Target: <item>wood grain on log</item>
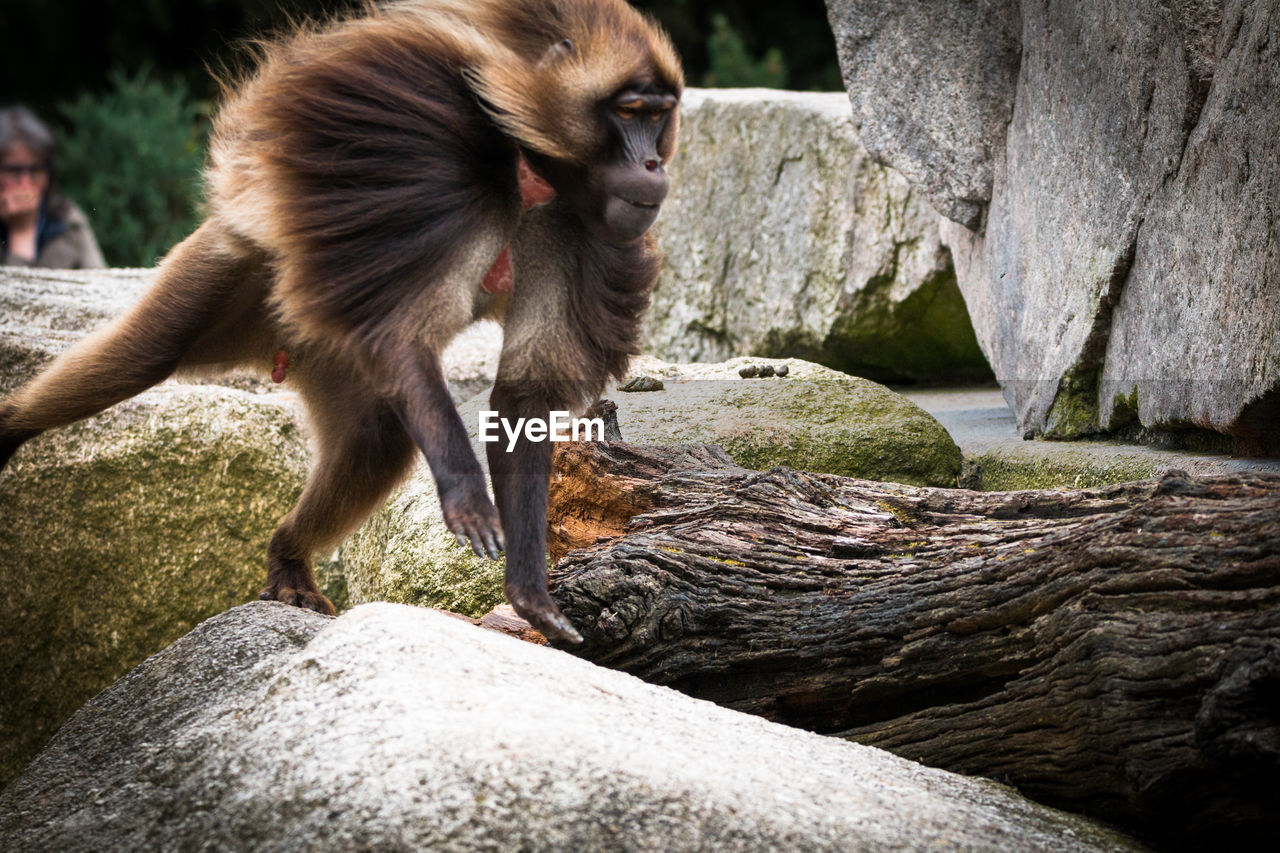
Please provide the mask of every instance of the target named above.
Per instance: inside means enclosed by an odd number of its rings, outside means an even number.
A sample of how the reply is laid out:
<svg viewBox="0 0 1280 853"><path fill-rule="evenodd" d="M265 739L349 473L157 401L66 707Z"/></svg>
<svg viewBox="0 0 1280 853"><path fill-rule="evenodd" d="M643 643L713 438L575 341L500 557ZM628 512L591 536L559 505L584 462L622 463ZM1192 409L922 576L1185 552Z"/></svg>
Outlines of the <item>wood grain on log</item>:
<svg viewBox="0 0 1280 853"><path fill-rule="evenodd" d="M590 546L567 555L552 572L555 599L587 638L577 653L602 664L773 720L882 747L933 766L1006 780L1043 801L1104 816L1169 840L1266 837L1280 830L1280 477L1249 476L1192 481L1183 475L1092 490L992 493L908 487L779 469L749 472L706 448L654 448L605 443L569 446L558 463L560 494L606 494L595 529L573 501L553 505L553 523Z"/></svg>
<svg viewBox="0 0 1280 853"><path fill-rule="evenodd" d="M528 621L519 616L510 604L502 604L495 607L483 616L477 618L437 608L434 611L482 628L511 636L517 639L537 645L547 645L548 641L545 636L532 627Z"/></svg>

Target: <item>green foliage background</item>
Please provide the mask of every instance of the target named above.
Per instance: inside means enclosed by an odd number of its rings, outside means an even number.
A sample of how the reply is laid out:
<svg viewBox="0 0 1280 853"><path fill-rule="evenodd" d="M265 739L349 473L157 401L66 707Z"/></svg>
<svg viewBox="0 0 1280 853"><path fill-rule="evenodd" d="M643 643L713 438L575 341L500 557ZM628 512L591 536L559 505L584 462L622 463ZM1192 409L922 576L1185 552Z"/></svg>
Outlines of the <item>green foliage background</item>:
<svg viewBox="0 0 1280 853"><path fill-rule="evenodd" d="M758 59L751 54L745 40L733 27L726 15L718 14L712 17L712 31L707 40L708 68L703 75L702 84L707 87L751 87L784 88L787 78L787 67L781 51L775 47L768 48L762 57Z"/></svg>
<svg viewBox="0 0 1280 853"><path fill-rule="evenodd" d="M190 98L186 84L179 79L160 80L144 69L131 76L118 69L111 76L112 89L102 95L86 93L58 107L69 128L61 139L59 180L62 190L85 208L108 263L114 266L149 266L196 227L208 105Z"/></svg>
<svg viewBox="0 0 1280 853"><path fill-rule="evenodd" d="M62 143L60 187L85 210L110 264L148 266L192 229L198 217L199 181L209 114L218 90L211 69L237 70L248 55L240 47L247 40L290 26L291 22L363 5L363 0L67 0L0 0L0 32L6 36L0 55L0 103L25 102L56 128ZM785 4L762 0L631 0L663 23L681 53L690 85L727 87L746 86L831 90L842 88L823 0L794 0Z"/></svg>

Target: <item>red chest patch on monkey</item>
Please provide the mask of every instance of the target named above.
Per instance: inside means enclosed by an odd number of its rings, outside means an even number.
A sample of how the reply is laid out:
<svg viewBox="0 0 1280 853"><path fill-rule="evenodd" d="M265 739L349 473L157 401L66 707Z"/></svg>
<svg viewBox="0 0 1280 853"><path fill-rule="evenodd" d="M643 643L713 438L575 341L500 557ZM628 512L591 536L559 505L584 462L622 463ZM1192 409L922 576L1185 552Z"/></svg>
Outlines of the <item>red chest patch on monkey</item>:
<svg viewBox="0 0 1280 853"><path fill-rule="evenodd" d="M489 269L482 280L481 287L485 292L492 294L510 293L513 285L513 273L510 252L509 248L504 248L497 259Z"/></svg>
<svg viewBox="0 0 1280 853"><path fill-rule="evenodd" d="M550 200L555 194L555 190L543 179L534 172L524 157L520 156L518 160L518 176L522 199L522 203L525 210L534 205Z"/></svg>
<svg viewBox="0 0 1280 853"><path fill-rule="evenodd" d="M544 180L532 171L524 157L520 156L518 160L518 175L523 207L525 210L534 205L550 200L555 194L554 189ZM513 271L509 248L504 248L483 279L481 285L483 291L492 294L511 293L513 284Z"/></svg>

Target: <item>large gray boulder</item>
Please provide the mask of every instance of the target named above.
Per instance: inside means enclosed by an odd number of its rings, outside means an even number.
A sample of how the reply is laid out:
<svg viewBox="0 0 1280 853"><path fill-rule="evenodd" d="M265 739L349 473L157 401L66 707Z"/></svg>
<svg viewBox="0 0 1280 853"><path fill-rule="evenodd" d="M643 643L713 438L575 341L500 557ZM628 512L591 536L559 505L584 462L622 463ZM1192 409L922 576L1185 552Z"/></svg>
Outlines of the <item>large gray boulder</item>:
<svg viewBox="0 0 1280 853"><path fill-rule="evenodd" d="M645 351L668 361L718 361L740 355L796 356L880 381L971 379L991 376L972 331L931 206L900 174L874 161L857 139L843 94L757 90L691 90L683 98L680 150L671 167L672 190L659 221L658 239L667 258L645 324Z"/></svg>
<svg viewBox="0 0 1280 853"><path fill-rule="evenodd" d="M1273 225L1280 211L1280 142L1272 130L1280 121L1280 0L1118 4L1092 0L895 4L868 0L830 0L828 6L856 112L883 142L875 150L920 183L950 222L943 229L978 339L1024 432L1065 439L1106 431L1205 429L1233 435L1241 453L1280 452L1280 236ZM931 170L963 182L981 170L971 166L980 151L992 175L988 206L979 221L950 203L962 194L937 192L913 167L931 158ZM1000 114L974 106L1012 97L1008 126L979 119ZM934 13L959 25L946 33L915 20ZM918 98L940 85L954 96ZM1009 23L1021 53L1005 48ZM947 78L945 85L919 82L932 75ZM1017 55L1016 87L1007 73ZM992 51L976 48L989 37Z"/></svg>
<svg viewBox="0 0 1280 853"><path fill-rule="evenodd" d="M1280 454L1280 1L1226 2L1221 26L1202 47L1197 27L1215 23L1212 4L1180 4L1188 8L1182 36L1189 41L1187 76L1209 90L1191 129L1180 141L1177 165L1158 189L1136 236L1133 265L1114 311L1099 391L1102 425L1114 429L1137 417L1144 425L1185 421L1235 434L1240 452ZM1211 83L1197 71L1206 65L1212 72Z"/></svg>
<svg viewBox="0 0 1280 853"><path fill-rule="evenodd" d="M827 0L829 16L858 134L872 155L892 165L925 193L936 209L951 219L975 228L992 193L994 151L1002 144L1012 108L1019 66L1020 25L1017 0L916 0L906 3L881 0Z"/></svg>
<svg viewBox="0 0 1280 853"><path fill-rule="evenodd" d="M71 345L137 303L154 281L156 269L53 270L38 268L0 267L0 396L14 390ZM475 324L462 332L442 354L442 361L455 403L467 400L494 381L502 333L499 324L488 321ZM258 391L281 390L264 375L243 370L224 375L204 375L184 381L231 386Z"/></svg>
<svg viewBox="0 0 1280 853"><path fill-rule="evenodd" d="M72 344L137 302L153 281L154 271L129 269L76 271L0 266L0 397L11 392Z"/></svg>
<svg viewBox="0 0 1280 853"><path fill-rule="evenodd" d="M17 781L0 795L0 848L25 851L200 850L793 850L871 851L924 849L1085 851L1138 849L1131 841L1087 821L1030 803L1005 787L916 765L877 750L780 726L600 668L550 648L523 643L430 611L390 604L363 605L335 621L273 603L256 603L214 618L141 666L82 709Z"/></svg>

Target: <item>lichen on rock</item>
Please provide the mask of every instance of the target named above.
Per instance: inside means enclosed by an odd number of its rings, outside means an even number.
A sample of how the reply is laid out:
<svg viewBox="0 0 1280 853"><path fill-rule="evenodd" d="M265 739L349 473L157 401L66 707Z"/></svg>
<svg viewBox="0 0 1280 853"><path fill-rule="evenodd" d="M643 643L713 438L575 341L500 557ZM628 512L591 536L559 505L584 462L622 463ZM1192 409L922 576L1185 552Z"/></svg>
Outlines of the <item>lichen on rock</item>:
<svg viewBox="0 0 1280 853"><path fill-rule="evenodd" d="M666 390L644 395L615 395L624 440L640 444L708 443L721 445L741 466L761 470L782 465L804 470L918 485L954 487L960 470L961 452L941 425L918 406L882 385L797 359L782 361L788 368L787 379L741 379L737 373L743 365L762 362L757 358L739 358L716 364L672 365L644 358L632 369L663 377Z"/></svg>
<svg viewBox="0 0 1280 853"><path fill-rule="evenodd" d="M0 756L0 780L11 776L79 705L146 657L184 634L201 620L256 597L266 573L266 546L273 529L298 496L310 457L295 411L285 395L258 395L212 386L167 385L122 403L100 415L34 439L18 451L0 477L0 585L4 598L0 611Z"/></svg>

